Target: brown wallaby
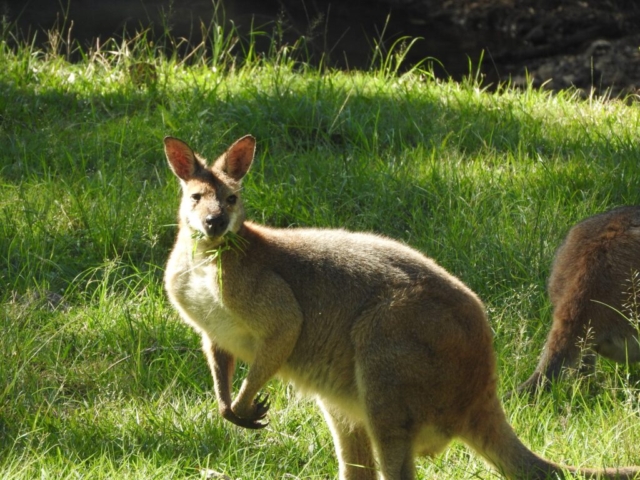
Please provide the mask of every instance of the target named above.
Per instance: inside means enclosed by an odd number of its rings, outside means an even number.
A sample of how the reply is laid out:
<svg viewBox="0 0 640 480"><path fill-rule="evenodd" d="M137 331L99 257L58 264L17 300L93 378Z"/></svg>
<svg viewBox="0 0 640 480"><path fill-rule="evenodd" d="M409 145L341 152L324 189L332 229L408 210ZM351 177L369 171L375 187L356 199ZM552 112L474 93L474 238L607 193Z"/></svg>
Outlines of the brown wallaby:
<svg viewBox="0 0 640 480"><path fill-rule="evenodd" d="M177 239L167 266L165 281L169 297L185 321L202 335L203 347L212 371L220 413L226 419L245 428L263 428L269 404L258 392L276 374L317 399L334 437L341 480L413 480L415 454L436 455L454 438L461 438L509 479L552 479L566 471L577 472L587 477L626 479L640 477L640 469L632 467L601 470L565 468L540 458L521 443L507 422L496 391L496 367L491 334L482 303L470 289L427 257L398 242L372 234L320 229L275 229L246 221L240 196L240 183L254 161L255 139L247 135L236 142L208 168L186 143L168 136L164 142L169 165L180 180L183 190ZM231 383L236 357L250 366L235 400L231 401Z"/></svg>
<svg viewBox="0 0 640 480"><path fill-rule="evenodd" d="M640 306L640 278L636 278L640 270L640 206L627 206L587 218L573 227L556 253L548 286L550 298L553 305L553 323L537 368L528 380L518 387L519 392L531 392L541 386L549 387L550 381L558 377L562 369L576 367L582 362L582 370L590 371L595 363L595 352L618 362L640 362L640 347L638 340L637 310ZM584 349L591 350L585 355L581 355Z"/></svg>

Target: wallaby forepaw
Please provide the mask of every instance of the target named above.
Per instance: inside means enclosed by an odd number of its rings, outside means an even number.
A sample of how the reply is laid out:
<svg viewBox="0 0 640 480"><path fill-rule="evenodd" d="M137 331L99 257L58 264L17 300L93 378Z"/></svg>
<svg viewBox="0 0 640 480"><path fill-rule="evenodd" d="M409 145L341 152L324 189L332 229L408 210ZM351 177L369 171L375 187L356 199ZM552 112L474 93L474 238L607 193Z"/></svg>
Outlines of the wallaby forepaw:
<svg viewBox="0 0 640 480"><path fill-rule="evenodd" d="M268 426L268 421L264 420L270 408L269 398L268 394L262 394L254 400L249 408L242 408L238 403L234 403L230 408L224 409L221 413L224 418L239 426L252 429L260 429Z"/></svg>
<svg viewBox="0 0 640 480"><path fill-rule="evenodd" d="M223 418L238 426L249 429L261 429L267 426L269 422L267 421L261 421L266 415L266 411L262 416L250 418L239 417L231 408L227 408L220 412Z"/></svg>

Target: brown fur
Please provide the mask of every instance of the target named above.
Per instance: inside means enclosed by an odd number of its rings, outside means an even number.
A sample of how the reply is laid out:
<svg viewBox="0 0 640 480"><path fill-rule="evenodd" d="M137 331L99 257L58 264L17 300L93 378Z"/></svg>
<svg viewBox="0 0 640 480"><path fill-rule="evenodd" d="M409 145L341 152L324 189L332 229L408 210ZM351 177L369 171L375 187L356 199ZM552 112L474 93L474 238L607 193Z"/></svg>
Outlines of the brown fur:
<svg viewBox="0 0 640 480"><path fill-rule="evenodd" d="M582 362L582 371L592 370L595 360L594 352L618 362L636 362L640 360L640 350L638 342L638 327L628 307L629 303L639 303L640 299L630 288L633 277L640 272L640 207L628 206L590 217L573 227L556 253L548 288L551 301L554 307L552 327L538 365L531 377L517 389L522 392L531 392L541 386L549 387L551 380L557 378L563 369L576 368Z"/></svg>
<svg viewBox="0 0 640 480"><path fill-rule="evenodd" d="M482 303L472 291L430 259L400 243L375 235L334 230L269 228L245 220L239 195L240 182L253 160L255 141L248 135L237 141L208 169L184 142L166 137L165 150L171 167L181 181L183 192L178 237L166 268L166 287L170 298L184 320L202 334L204 351L210 363L221 416L245 428L265 427L268 402L257 394L274 375L293 382L299 390L316 397L335 439L341 479L413 480L415 454L436 455L454 438L461 438L510 479L544 479L561 473L563 469L536 456L519 441L507 422L496 393L496 370L491 334ZM250 366L235 400L231 401L231 378L236 357ZM633 478L638 469L614 469L603 472L581 470L587 477ZM230 231L243 240L235 245L227 239ZM194 240L194 232L203 238Z"/></svg>

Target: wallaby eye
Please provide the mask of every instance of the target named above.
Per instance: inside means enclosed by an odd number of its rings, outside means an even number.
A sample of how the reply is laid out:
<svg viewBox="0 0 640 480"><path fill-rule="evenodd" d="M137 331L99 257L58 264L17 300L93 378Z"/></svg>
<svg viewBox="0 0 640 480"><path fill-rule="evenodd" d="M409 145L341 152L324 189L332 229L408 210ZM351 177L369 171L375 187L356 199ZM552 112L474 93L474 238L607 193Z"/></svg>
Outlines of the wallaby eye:
<svg viewBox="0 0 640 480"><path fill-rule="evenodd" d="M203 194L197 193L193 193L195 194L191 194L191 198L194 202L198 202L201 199L202 195Z"/></svg>
<svg viewBox="0 0 640 480"><path fill-rule="evenodd" d="M227 203L231 205L235 205L237 201L237 196L235 195L229 195L231 196L227 197Z"/></svg>

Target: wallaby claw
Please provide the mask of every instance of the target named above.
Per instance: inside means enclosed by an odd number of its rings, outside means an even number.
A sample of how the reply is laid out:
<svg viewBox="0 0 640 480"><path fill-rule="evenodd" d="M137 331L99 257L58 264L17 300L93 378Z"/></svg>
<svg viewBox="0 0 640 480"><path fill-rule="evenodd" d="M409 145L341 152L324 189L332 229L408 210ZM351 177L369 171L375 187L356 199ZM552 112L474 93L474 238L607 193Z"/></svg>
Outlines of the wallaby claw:
<svg viewBox="0 0 640 480"><path fill-rule="evenodd" d="M233 410L229 408L220 411L223 418L238 426L249 429L261 429L267 426L269 421L261 422L259 420L263 419L266 414L266 411L263 415L252 418L244 418L237 416Z"/></svg>
<svg viewBox="0 0 640 480"><path fill-rule="evenodd" d="M255 400L256 409L255 420L264 418L267 414L270 407L269 394L263 394Z"/></svg>

